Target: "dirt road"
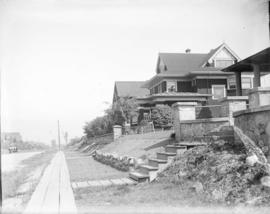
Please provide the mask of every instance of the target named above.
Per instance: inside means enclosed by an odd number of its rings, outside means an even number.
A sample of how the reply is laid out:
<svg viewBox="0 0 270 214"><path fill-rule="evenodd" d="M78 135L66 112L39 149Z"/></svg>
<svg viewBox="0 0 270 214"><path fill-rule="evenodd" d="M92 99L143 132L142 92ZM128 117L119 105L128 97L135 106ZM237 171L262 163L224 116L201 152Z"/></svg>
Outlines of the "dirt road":
<svg viewBox="0 0 270 214"><path fill-rule="evenodd" d="M21 162L24 160L29 158L42 152L40 151L36 152L34 152L18 153L6 154L2 154L2 172L5 172L12 171L19 167Z"/></svg>

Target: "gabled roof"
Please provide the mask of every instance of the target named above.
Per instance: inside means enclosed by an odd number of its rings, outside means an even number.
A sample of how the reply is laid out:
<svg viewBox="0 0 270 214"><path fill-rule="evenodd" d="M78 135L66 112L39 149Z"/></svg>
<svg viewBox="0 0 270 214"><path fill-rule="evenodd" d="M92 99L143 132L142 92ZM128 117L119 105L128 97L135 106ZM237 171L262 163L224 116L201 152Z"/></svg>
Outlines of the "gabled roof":
<svg viewBox="0 0 270 214"><path fill-rule="evenodd" d="M196 69L198 69L207 56L209 54L193 53L160 53L159 55L160 61L161 59L166 66L167 68L166 74L174 74L172 73L184 74L191 70Z"/></svg>
<svg viewBox="0 0 270 214"><path fill-rule="evenodd" d="M120 97L126 97L126 96L130 97L134 97L143 96L149 94L149 90L141 87L144 83L144 81L116 81L115 84L115 93L117 93L117 96Z"/></svg>
<svg viewBox="0 0 270 214"><path fill-rule="evenodd" d="M224 43L223 43L214 49L212 49L207 53L159 53L158 62L162 61L166 67L166 71L161 72L157 74L149 80L144 83L143 87L148 87L154 82L163 77L175 77L184 78L188 76L192 72L203 71L206 73L209 71L213 72L214 70L218 73L222 74L221 68L206 66L207 62L216 56L223 48L227 49L234 58L238 60L241 59Z"/></svg>

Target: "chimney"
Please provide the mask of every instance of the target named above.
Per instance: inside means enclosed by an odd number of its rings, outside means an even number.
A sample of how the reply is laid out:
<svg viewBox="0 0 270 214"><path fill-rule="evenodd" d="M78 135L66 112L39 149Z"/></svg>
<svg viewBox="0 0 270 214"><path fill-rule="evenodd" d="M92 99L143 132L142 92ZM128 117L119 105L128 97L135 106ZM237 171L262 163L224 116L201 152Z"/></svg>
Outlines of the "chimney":
<svg viewBox="0 0 270 214"><path fill-rule="evenodd" d="M190 53L191 52L191 48L190 50L189 48L185 50L186 53Z"/></svg>

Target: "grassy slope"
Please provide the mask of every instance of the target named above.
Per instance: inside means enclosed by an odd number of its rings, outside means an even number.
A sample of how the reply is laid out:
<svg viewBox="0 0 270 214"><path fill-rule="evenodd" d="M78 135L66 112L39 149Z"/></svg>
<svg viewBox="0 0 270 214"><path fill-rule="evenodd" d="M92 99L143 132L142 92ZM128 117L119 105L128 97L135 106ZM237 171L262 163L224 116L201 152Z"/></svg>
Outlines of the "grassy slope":
<svg viewBox="0 0 270 214"><path fill-rule="evenodd" d="M245 155L244 150L234 144L224 144L224 141L217 141L210 146L192 149L177 157L172 165L159 176L158 180L152 183L140 184L136 186L112 187L98 189L92 188L76 190L75 193L76 202L79 208L84 211L94 206L117 206L140 207L149 206L156 207L160 206L195 207L225 207L229 213L239 213L239 208L242 213L269 213L269 193L270 189L257 184L256 182L258 171L255 166L251 167L246 166L243 162ZM194 185L197 181L201 182L203 186L202 190L195 190ZM265 206L261 211L259 207L254 208L254 205ZM255 199L257 203L249 203ZM247 210L242 211L245 206ZM238 210L232 212L230 209ZM221 192L224 194L216 194Z"/></svg>
<svg viewBox="0 0 270 214"><path fill-rule="evenodd" d="M95 180L100 180L116 178L120 178L127 177L129 173L120 171L96 161L90 156L86 156L81 154L82 153L71 151L65 150L65 154L68 167L70 174L70 178L72 182L76 181L76 182L80 181Z"/></svg>
<svg viewBox="0 0 270 214"><path fill-rule="evenodd" d="M107 145L99 151L102 151L100 152L116 153L120 155L126 155L134 157L151 156L155 155L156 152L162 149L162 146L168 144L168 140L172 131L162 131L154 133L149 133L137 135L129 135L121 137L121 138L114 142Z"/></svg>

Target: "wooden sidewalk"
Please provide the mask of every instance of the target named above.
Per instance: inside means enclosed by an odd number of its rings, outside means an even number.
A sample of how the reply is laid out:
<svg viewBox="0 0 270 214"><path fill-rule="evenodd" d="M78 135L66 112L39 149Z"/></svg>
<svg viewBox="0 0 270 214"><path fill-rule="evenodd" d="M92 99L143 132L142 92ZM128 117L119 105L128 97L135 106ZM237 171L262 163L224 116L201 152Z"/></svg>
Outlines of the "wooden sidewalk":
<svg viewBox="0 0 270 214"><path fill-rule="evenodd" d="M71 186L69 174L65 158L64 153L60 151L55 156L52 160L50 164L46 169L28 204L24 212L25 214L32 213L77 213L77 211L74 198L73 193Z"/></svg>

